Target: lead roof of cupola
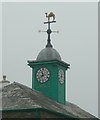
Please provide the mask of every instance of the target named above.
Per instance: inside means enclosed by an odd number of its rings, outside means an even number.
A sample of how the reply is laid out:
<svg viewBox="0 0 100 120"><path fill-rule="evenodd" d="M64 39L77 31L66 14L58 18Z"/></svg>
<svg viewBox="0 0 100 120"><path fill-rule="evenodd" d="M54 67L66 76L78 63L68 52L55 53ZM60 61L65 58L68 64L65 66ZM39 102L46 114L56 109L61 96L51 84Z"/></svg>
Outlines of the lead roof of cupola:
<svg viewBox="0 0 100 120"><path fill-rule="evenodd" d="M50 47L47 47L43 49L43 51L42 49L38 55L36 60L39 61L44 61L53 60L57 60L61 61L61 56L60 55L54 48Z"/></svg>

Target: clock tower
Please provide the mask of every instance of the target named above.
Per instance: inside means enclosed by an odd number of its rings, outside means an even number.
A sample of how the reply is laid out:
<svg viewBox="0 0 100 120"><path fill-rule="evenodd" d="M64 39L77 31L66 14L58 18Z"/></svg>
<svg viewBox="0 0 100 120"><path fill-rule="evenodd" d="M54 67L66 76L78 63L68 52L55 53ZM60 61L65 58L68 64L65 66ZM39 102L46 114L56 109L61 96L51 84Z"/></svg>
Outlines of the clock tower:
<svg viewBox="0 0 100 120"><path fill-rule="evenodd" d="M66 100L66 71L69 67L70 65L61 60L61 56L60 55L53 47L51 43L51 41L50 36L52 32L57 32L51 30L50 25L51 23L55 23L55 14L52 12L50 12L47 16L47 12L46 15L47 19L48 17L48 21L43 23L48 25L48 27L47 32L46 30L48 36L47 43L46 47L43 50L42 49L38 55L36 60L34 61L28 61L28 65L32 68L32 88L42 93L52 99L56 101L64 104Z"/></svg>

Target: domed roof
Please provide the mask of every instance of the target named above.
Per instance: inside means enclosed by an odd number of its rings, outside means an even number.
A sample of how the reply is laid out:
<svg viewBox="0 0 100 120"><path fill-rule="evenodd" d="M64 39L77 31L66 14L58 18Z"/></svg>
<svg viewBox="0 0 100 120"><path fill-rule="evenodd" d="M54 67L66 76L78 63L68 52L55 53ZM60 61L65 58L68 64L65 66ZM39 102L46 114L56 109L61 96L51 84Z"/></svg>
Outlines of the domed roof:
<svg viewBox="0 0 100 120"><path fill-rule="evenodd" d="M43 49L43 51L42 49L38 55L36 60L39 61L44 61L53 60L57 60L61 61L61 59L60 55L56 50L51 47L47 47Z"/></svg>

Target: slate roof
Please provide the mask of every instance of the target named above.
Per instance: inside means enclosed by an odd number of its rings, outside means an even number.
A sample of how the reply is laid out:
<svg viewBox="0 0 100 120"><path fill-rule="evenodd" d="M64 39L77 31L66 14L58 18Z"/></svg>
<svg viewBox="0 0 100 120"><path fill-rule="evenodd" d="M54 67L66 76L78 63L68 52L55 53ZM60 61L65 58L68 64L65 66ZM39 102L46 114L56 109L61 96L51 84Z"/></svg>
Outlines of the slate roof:
<svg viewBox="0 0 100 120"><path fill-rule="evenodd" d="M0 97L0 102L2 99L2 107L0 107L0 109L4 110L8 110L25 109L38 108L42 108L53 111L63 114L74 117L85 118L95 118L94 116L88 113L77 106L69 102L66 102L66 105L61 104L45 96L41 93L26 86L16 82L15 82L11 84L6 86L1 90L0 89L0 94L2 94L2 97Z"/></svg>

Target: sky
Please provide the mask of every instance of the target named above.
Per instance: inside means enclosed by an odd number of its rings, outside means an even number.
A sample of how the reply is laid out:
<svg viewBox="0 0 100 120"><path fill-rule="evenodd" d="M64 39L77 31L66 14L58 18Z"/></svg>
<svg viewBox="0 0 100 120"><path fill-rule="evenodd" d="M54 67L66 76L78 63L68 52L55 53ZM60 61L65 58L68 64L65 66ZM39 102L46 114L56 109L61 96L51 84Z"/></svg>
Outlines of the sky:
<svg viewBox="0 0 100 120"><path fill-rule="evenodd" d="M56 2L49 2L45 3L37 2L39 3L33 2L26 2L28 3L22 2L23 3L16 2L14 3L10 2L2 3L2 74L7 75L7 80L11 81L11 82L15 81L31 87L32 83L32 75L31 69L27 64L27 60L35 60L39 52L45 47L47 38L47 33L39 33L38 30L46 30L48 26L42 23L46 21L45 12L49 12L53 11L55 13L57 22L51 26L52 30L59 30L59 34L55 33L52 33L51 38L53 46L60 54L63 61L70 64L70 69L67 73L67 87L66 85L67 93L68 102L69 101L79 106L85 110L96 116L98 115L98 11L97 13L98 7L96 2L68 2L60 2L62 3Z"/></svg>

